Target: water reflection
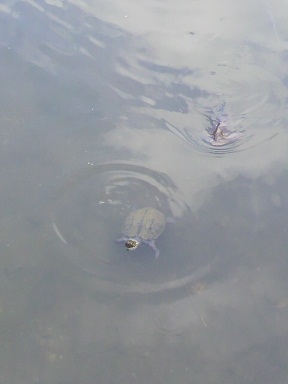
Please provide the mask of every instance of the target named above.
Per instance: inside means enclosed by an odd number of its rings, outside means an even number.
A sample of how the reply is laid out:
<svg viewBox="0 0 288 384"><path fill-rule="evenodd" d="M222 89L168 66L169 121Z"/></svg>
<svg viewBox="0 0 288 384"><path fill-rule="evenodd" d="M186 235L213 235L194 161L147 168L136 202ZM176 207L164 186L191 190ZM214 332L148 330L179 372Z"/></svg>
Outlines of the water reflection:
<svg viewBox="0 0 288 384"><path fill-rule="evenodd" d="M7 382L88 382L158 382L162 383L219 382L282 382L285 375L287 316L287 142L287 33L283 16L288 4L277 3L271 20L263 4L225 0L218 4L200 1L136 3L130 0L120 3L103 1L74 3L58 1L29 0L0 5L1 79L4 160L1 171L1 194L4 210L1 220L2 254L0 269L8 272L1 274L1 344L3 348L2 375ZM153 206L175 221L167 224L157 244L161 252L158 260L144 247L131 254L113 241L120 236L123 220L132 210L145 206ZM216 109L225 101L225 111Z"/></svg>

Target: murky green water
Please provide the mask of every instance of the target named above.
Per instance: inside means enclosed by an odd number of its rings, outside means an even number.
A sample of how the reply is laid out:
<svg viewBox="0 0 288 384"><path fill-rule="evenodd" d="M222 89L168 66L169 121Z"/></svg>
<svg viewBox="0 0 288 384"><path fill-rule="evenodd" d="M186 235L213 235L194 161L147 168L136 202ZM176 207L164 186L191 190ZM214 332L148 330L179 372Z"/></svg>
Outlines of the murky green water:
<svg viewBox="0 0 288 384"><path fill-rule="evenodd" d="M5 2L0 5L1 188L0 331L0 383L42 384L143 383L284 383L287 378L288 271L287 254L288 181L287 86L288 31L286 25L287 6L283 1L227 2L223 0L217 6L206 2L105 2L99 1L78 3L57 1ZM156 208L165 214L167 222L164 232L156 241L161 255L156 259L151 249L145 245L129 253L122 244L116 243L124 220L132 210L148 206Z"/></svg>

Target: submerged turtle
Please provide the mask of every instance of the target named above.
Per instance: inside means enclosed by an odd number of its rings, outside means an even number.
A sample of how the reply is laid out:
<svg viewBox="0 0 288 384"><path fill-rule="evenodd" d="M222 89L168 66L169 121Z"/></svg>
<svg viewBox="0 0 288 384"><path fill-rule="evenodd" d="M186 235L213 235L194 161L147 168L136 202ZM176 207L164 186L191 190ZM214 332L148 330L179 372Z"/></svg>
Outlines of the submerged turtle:
<svg viewBox="0 0 288 384"><path fill-rule="evenodd" d="M157 258L159 255L159 251L155 245L155 240L160 236L164 229L165 225L165 216L161 212L154 208L150 207L146 207L144 208L138 209L131 212L126 218L122 227L122 235L124 236L116 241L123 242L124 240L127 250L135 250L141 243L145 243L149 245L154 251Z"/></svg>
<svg viewBox="0 0 288 384"><path fill-rule="evenodd" d="M209 136L209 140L203 140L213 146L223 146L236 143L242 139L244 135L244 131L235 131L228 129L231 125L231 118L226 107L226 101L217 107L213 110L211 110L209 115L210 116L206 115L211 124L212 128L211 132L208 131ZM213 118L213 114L216 118L216 122Z"/></svg>
<svg viewBox="0 0 288 384"><path fill-rule="evenodd" d="M212 139L210 142L211 145L216 146L223 146L225 145L234 143L238 141L238 139L241 139L243 135L243 132L229 131L226 127L225 125L220 122L219 122L213 131L210 135Z"/></svg>

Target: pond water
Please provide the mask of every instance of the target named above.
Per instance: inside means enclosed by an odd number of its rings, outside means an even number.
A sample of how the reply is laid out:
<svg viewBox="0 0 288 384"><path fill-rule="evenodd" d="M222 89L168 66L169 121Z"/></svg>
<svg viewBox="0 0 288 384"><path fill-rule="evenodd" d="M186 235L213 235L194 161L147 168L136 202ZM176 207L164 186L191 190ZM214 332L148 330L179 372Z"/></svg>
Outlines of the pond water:
<svg viewBox="0 0 288 384"><path fill-rule="evenodd" d="M222 0L216 4L206 1L158 2L84 0L80 2L55 0L3 1L0 6L1 148L1 178L0 341L1 347L0 382L19 384L169 383L242 384L286 383L288 373L288 278L287 244L288 188L287 72L288 50L287 4L282 0L232 1ZM147 244L130 253L118 242L124 220L134 209L153 206L164 214L167 222L164 231L156 241L160 254L157 259Z"/></svg>

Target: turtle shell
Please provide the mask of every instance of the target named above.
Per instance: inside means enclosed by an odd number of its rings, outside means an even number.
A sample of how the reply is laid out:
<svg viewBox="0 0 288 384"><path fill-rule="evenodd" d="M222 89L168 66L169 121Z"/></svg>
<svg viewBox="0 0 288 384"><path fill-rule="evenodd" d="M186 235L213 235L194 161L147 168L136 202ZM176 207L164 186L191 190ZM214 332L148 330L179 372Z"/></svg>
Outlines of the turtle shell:
<svg viewBox="0 0 288 384"><path fill-rule="evenodd" d="M137 237L145 241L155 240L160 236L164 229L165 225L165 216L161 212L156 209L149 207L138 209L133 211L129 214L124 222L122 229L123 236L130 238L135 238Z"/></svg>

